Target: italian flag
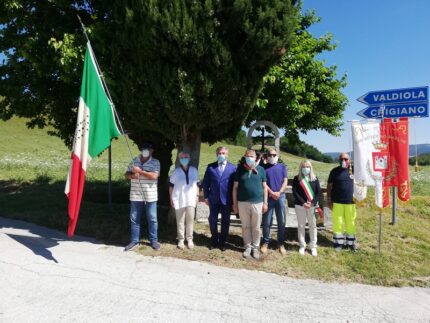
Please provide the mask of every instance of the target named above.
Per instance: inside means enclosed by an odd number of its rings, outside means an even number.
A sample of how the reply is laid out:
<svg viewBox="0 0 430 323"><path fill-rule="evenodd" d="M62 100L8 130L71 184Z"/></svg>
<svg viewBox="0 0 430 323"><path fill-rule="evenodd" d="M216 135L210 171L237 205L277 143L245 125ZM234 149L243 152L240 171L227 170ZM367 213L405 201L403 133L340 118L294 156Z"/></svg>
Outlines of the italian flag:
<svg viewBox="0 0 430 323"><path fill-rule="evenodd" d="M68 229L68 234L69 238L73 236L78 218L87 168L91 160L97 156L110 146L112 138L117 138L120 134L115 121L114 113L112 104L107 95L103 86L93 51L88 41L85 57L78 111L77 123L74 138L73 148L71 158L72 162L68 174L66 183L65 192L69 200L68 209L69 218Z"/></svg>
<svg viewBox="0 0 430 323"><path fill-rule="evenodd" d="M300 182L300 184L306 195L309 202L311 202L314 198L314 193L308 181L304 176Z"/></svg>

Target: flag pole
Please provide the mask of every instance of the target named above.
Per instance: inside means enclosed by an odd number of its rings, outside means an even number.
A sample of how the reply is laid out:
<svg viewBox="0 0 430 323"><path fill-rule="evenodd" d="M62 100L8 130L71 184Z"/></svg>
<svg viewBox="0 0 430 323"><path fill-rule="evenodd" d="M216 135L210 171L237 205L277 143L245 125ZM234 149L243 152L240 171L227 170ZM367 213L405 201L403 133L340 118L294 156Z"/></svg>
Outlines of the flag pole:
<svg viewBox="0 0 430 323"><path fill-rule="evenodd" d="M96 57L93 50L87 33L86 28L81 19L79 15L77 14L78 19L80 23L84 34L88 44L88 47L91 52L94 59L95 64L103 86L106 92L117 122L119 126L121 134L122 134L127 146L129 155L130 156L131 164L133 164L133 156L129 142L127 138L128 135L125 132L118 114L114 104L109 90L105 81L104 75L101 70ZM108 200L110 206L111 201L111 178L109 178L109 190L108 195L109 193ZM143 189L140 177L138 181L141 190L143 195ZM108 162L111 163L111 154L110 157ZM112 166L109 163L109 168Z"/></svg>
<svg viewBox="0 0 430 323"><path fill-rule="evenodd" d="M105 81L104 75L101 70L96 57L92 48L91 43L88 37L86 30L86 28L81 19L79 15L77 15L86 39L89 45L89 49L90 49L93 55L97 70L99 74L104 88L108 97L116 118L120 128L120 130L125 139L130 157L133 161L133 155L132 155L130 146L125 132L118 114L116 110L115 105L113 102L110 92Z"/></svg>

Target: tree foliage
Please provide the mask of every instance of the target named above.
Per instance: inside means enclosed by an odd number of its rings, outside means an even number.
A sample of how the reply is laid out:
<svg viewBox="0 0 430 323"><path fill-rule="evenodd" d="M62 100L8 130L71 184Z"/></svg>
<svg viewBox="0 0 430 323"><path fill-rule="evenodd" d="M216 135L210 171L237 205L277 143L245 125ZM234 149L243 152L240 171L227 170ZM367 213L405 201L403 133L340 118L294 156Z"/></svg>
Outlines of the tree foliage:
<svg viewBox="0 0 430 323"><path fill-rule="evenodd" d="M255 107L247 119L248 125L255 120L268 120L273 122L279 127L284 129L287 137L298 139L299 132L305 133L309 130L324 130L334 135L338 134L342 125L341 118L347 103L347 98L340 90L346 86L346 74L336 79L336 66L326 66L324 61L318 59L318 55L324 52L334 50L336 46L332 42L330 33L319 38L315 38L309 33L308 28L319 20L314 11L310 11L300 15L300 23L291 47L283 57L280 63L273 67L265 77L264 87Z"/></svg>
<svg viewBox="0 0 430 323"><path fill-rule="evenodd" d="M418 155L418 165L423 166L430 165L430 153L428 153L424 154ZM412 157L410 158L409 159L409 165L413 165L412 166L416 164L416 157Z"/></svg>
<svg viewBox="0 0 430 323"><path fill-rule="evenodd" d="M296 9L287 1L192 1L187 0L165 1L152 0L144 3L131 1L124 6L121 2L116 5L113 12L114 20L113 29L119 50L113 52L112 61L125 63L112 65L112 73L115 77L115 96L121 104L121 110L128 128L141 128L153 131L174 141L180 149L190 150L193 161L198 163L200 141L211 143L236 134L254 105L260 91L264 75L280 58L279 50L289 44L296 22ZM141 114L141 118L135 118L137 110Z"/></svg>
<svg viewBox="0 0 430 323"><path fill-rule="evenodd" d="M216 0L194 1L188 0L110 1L64 1L6 0L1 5L0 22L4 27L0 34L1 44L0 51L6 53L7 59L0 69L1 81L0 94L6 97L1 103L1 118L7 119L14 115L30 118L29 126L53 125L55 134L71 145L85 41L76 16L78 12L87 26L97 56L125 126L135 141L164 138L170 145L174 142L179 148L197 149L202 141L211 143L236 134L255 103L263 83L263 77L279 59L292 40L293 32L296 28L297 9L294 5L295 1L274 0L257 2L250 0Z"/></svg>
<svg viewBox="0 0 430 323"><path fill-rule="evenodd" d="M245 147L247 146L247 135L245 131L241 130L240 130L234 138L227 138L222 141L226 143L228 144Z"/></svg>

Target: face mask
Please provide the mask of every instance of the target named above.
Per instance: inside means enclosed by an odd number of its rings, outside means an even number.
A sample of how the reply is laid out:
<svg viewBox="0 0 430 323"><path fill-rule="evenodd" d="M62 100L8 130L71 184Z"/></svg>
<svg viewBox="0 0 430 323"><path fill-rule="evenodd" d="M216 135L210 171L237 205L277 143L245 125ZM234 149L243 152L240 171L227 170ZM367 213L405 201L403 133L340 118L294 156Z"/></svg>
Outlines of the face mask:
<svg viewBox="0 0 430 323"><path fill-rule="evenodd" d="M245 161L248 166L250 167L254 167L255 165L255 157L245 157Z"/></svg>
<svg viewBox="0 0 430 323"><path fill-rule="evenodd" d="M268 162L273 165L274 163L275 165L278 161L278 156L274 156L276 157L268 157Z"/></svg>
<svg viewBox="0 0 430 323"><path fill-rule="evenodd" d="M145 149L143 151L142 149L141 155L142 153L142 157L146 158L150 156L150 154L149 150Z"/></svg>
<svg viewBox="0 0 430 323"><path fill-rule="evenodd" d="M342 160L340 163L341 167L344 168L348 168L349 166L349 161Z"/></svg>
<svg viewBox="0 0 430 323"><path fill-rule="evenodd" d="M218 155L217 156L217 161L221 163L222 163L226 160L226 156L224 155L220 155L222 154Z"/></svg>
<svg viewBox="0 0 430 323"><path fill-rule="evenodd" d="M188 166L189 162L189 158L180 158L180 160L179 160L181 165L184 166Z"/></svg>
<svg viewBox="0 0 430 323"><path fill-rule="evenodd" d="M306 176L310 174L310 168L308 167L303 167L302 169L302 173L305 177Z"/></svg>

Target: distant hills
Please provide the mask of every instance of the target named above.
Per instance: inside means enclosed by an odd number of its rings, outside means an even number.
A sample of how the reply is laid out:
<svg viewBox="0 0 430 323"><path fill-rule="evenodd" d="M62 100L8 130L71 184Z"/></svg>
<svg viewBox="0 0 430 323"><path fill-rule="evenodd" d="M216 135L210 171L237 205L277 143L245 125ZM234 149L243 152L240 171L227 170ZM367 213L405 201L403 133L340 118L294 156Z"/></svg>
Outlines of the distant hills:
<svg viewBox="0 0 430 323"><path fill-rule="evenodd" d="M417 154L420 155L430 153L430 144L418 144L417 147ZM323 154L326 155L334 159L335 160L337 160L338 156L339 156L340 152L327 152ZM411 157L415 156L415 145L409 145L409 157Z"/></svg>

